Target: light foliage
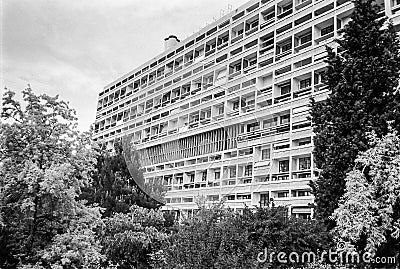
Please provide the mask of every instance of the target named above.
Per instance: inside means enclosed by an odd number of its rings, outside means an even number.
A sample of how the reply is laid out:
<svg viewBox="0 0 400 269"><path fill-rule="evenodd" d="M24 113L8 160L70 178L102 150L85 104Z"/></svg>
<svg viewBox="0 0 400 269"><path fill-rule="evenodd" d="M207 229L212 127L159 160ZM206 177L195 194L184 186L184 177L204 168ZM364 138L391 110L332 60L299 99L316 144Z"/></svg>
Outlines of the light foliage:
<svg viewBox="0 0 400 269"><path fill-rule="evenodd" d="M382 247L392 249L398 256L400 244L400 139L396 132L392 132L379 139L374 135L371 136L371 140L372 148L360 154L356 161L356 166L347 176L345 193L341 199L339 204L339 208L335 210L333 216L337 223L335 231L340 237L356 245L361 241L365 241L365 250L375 255Z"/></svg>

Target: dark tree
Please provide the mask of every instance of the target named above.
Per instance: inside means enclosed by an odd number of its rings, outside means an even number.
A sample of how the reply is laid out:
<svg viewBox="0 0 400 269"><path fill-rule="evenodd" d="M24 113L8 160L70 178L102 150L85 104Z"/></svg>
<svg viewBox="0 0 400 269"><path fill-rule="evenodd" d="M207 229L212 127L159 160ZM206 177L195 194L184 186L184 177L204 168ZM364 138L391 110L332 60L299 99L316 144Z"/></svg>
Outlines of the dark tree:
<svg viewBox="0 0 400 269"><path fill-rule="evenodd" d="M130 212L129 208L133 205L136 205L147 208L154 208L158 206L143 193L137 187L135 182L130 174L125 161L123 152L123 148L121 144L117 143L115 146L115 151L113 155L105 151L99 151L97 158L97 162L95 171L92 176L92 184L88 187L84 189L80 198L87 200L91 204L99 204L99 206L105 208L103 215L108 217L115 213L126 213ZM137 176L143 176L143 174L139 172L134 175ZM141 167L137 167L138 172Z"/></svg>
<svg viewBox="0 0 400 269"><path fill-rule="evenodd" d="M329 218L334 210L338 205L338 201L344 192L346 174L353 166L358 153L369 148L366 133L373 131L380 137L388 132L388 121L395 121L396 129L400 128L400 97L398 87L398 82L400 75L400 42L393 25L380 15L380 8L373 0L356 0L352 19L341 31L343 37L337 41L338 45L337 53L332 49L328 47L328 67L324 80L331 93L325 101L321 102L312 101L311 115L313 122L313 130L316 135L314 139L315 148L314 153L316 165L321 171L318 179L311 183L317 206L316 211L317 217L321 218L330 223Z"/></svg>

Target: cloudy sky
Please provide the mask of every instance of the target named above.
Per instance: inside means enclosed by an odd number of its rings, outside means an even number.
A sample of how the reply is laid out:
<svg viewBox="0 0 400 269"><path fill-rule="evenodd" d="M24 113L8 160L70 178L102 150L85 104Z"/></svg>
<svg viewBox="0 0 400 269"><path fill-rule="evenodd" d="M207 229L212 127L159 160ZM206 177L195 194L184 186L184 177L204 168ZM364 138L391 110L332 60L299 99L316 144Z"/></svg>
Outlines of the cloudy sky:
<svg viewBox="0 0 400 269"><path fill-rule="evenodd" d="M94 120L98 93L107 84L162 52L164 37L174 34L183 39L220 16L220 10L228 10L228 3L235 9L247 1L245 0L80 0L0 0L1 15L1 81L1 89L8 88L16 92L22 91L28 83L38 93L59 94L62 99L70 102L71 106L77 110L80 131L88 130L90 125Z"/></svg>

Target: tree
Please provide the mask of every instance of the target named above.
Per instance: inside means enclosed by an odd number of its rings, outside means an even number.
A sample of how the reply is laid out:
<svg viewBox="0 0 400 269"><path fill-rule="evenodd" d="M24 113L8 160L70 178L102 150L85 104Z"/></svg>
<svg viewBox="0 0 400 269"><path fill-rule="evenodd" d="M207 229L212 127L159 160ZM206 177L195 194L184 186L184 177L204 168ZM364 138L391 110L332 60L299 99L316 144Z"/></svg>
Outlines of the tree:
<svg viewBox="0 0 400 269"><path fill-rule="evenodd" d="M102 238L103 251L109 261L114 264L118 264L118 268L148 268L150 264L151 256L161 250L161 246L168 236L165 232L165 221L162 212L158 210L148 209L133 206L128 214L118 213L104 220L105 225L100 232L100 238Z"/></svg>
<svg viewBox="0 0 400 269"><path fill-rule="evenodd" d="M400 93L396 90L400 76L400 41L391 23L387 23L385 18L381 18L379 13L380 9L373 0L354 0L355 7L351 17L351 21L341 30L343 37L337 41L339 46L336 53L328 47L328 67L325 73L325 82L331 92L326 100L322 102L311 101L311 114L313 125L315 147L314 152L316 166L321 170L318 179L311 183L317 207L315 215L329 223L329 218L338 204L339 199L344 193L346 173L353 167L355 158L359 152L364 151L369 147L366 133L372 131L381 136L387 133L389 120L395 120L397 128L400 128Z"/></svg>
<svg viewBox="0 0 400 269"><path fill-rule="evenodd" d="M239 222L239 215L230 210L223 207L223 204L216 204L209 208L205 207L201 207L198 213L194 216L185 220L182 224L177 227L177 232L171 235L167 243L162 249L161 262L154 268L231 268L254 268L257 264L257 253L261 250L252 245L249 239L249 235Z"/></svg>
<svg viewBox="0 0 400 269"><path fill-rule="evenodd" d="M356 164L352 171L348 173L346 180L346 186L345 193L340 201L338 209L336 209L333 215L337 223L335 230L336 234L342 239L374 255L383 257L395 256L399 266L400 250L400 139L396 132L391 132L382 138L378 138L375 134L371 136L371 142L372 148L360 154L356 160Z"/></svg>
<svg viewBox="0 0 400 269"><path fill-rule="evenodd" d="M96 148L96 160L95 169L91 176L91 184L82 189L82 193L80 199L88 200L88 204L97 204L105 209L102 215L108 217L115 213L129 213L131 205L136 205L148 208L155 208L159 206L150 200L137 186L133 177L143 177L143 173L138 173L131 175L129 170L125 161L123 149L121 143L116 143L114 146L114 150L113 155L105 151ZM139 166L136 170L140 170Z"/></svg>
<svg viewBox="0 0 400 269"><path fill-rule="evenodd" d="M44 265L58 264L66 256L55 257L55 253L50 255L46 250L72 238L72 232L77 236L76 231L84 231L79 240L81 244L85 244L94 251L98 251L98 243L88 235L93 233L93 224L100 220L100 209L96 207L88 207L77 199L82 187L90 183L90 175L93 170L95 158L90 146L90 134L86 133L80 135L76 130L76 122L75 111L70 108L66 102L58 100L58 96L35 95L29 87L23 91L23 105L15 100L15 93L8 90L4 93L1 117L5 123L1 123L0 134L0 176L1 180L0 209L2 220L0 239L0 266L4 268L15 268L17 264L22 265ZM92 254L83 252L72 260L64 261L72 266L89 266L99 262L101 256L97 255L98 259L92 259L86 255Z"/></svg>
<svg viewBox="0 0 400 269"><path fill-rule="evenodd" d="M268 268L288 268L289 264L293 268L302 268L304 264L296 263L290 264L280 263L275 259L270 263L268 255L265 262L258 262L259 253L267 249L268 254L283 252L288 254L294 251L301 254L308 251L328 250L331 246L331 237L320 222L313 220L306 220L287 217L287 208L282 207L272 208L258 208L254 209L246 208L241 215L226 208L221 204L217 204L210 207L202 207L194 217L186 220L180 225L176 227L177 232L171 235L161 254L161 262L154 268Z"/></svg>
<svg viewBox="0 0 400 269"><path fill-rule="evenodd" d="M293 252L297 253L301 256L303 253L312 252L316 254L320 252L329 250L332 246L331 242L332 238L330 234L319 220L310 220L288 217L287 212L287 208L283 207L263 208L259 207L254 212L247 209L241 217L243 220L240 222L251 235L252 244L258 245L261 250L267 249L268 254L283 252L288 255ZM287 264L283 264L276 260L276 256L271 263L268 256L266 262L273 268L288 268L288 265L293 266L290 268L303 268L304 264L300 260L293 263L289 260ZM312 262L311 257L310 260L305 260L305 263Z"/></svg>

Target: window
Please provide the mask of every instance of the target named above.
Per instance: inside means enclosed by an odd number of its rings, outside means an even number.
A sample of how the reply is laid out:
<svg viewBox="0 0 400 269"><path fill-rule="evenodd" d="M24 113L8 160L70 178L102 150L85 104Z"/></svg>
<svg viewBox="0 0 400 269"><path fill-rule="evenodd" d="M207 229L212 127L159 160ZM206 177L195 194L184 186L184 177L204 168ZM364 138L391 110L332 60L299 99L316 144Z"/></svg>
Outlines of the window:
<svg viewBox="0 0 400 269"><path fill-rule="evenodd" d="M292 3L290 3L282 7L282 13L283 13L292 9Z"/></svg>
<svg viewBox="0 0 400 269"><path fill-rule="evenodd" d="M272 118L274 119L269 119L264 121L263 123L263 127L264 129L267 128L272 127L277 125L277 120L278 122L277 118Z"/></svg>
<svg viewBox="0 0 400 269"><path fill-rule="evenodd" d="M288 172L289 170L289 160L285 160L283 161L279 161L279 171L280 173L284 172Z"/></svg>
<svg viewBox="0 0 400 269"><path fill-rule="evenodd" d="M227 200L235 200L235 196L233 195L229 195L228 197L227 195Z"/></svg>
<svg viewBox="0 0 400 269"><path fill-rule="evenodd" d="M263 206L267 206L269 203L269 194L267 193L263 194L261 194L260 197L260 205Z"/></svg>
<svg viewBox="0 0 400 269"><path fill-rule="evenodd" d="M224 107L222 106L223 107L219 107L218 110L218 115L223 115L224 113Z"/></svg>
<svg viewBox="0 0 400 269"><path fill-rule="evenodd" d="M311 168L311 159L310 157L306 157L304 158L299 158L299 170L307 170Z"/></svg>
<svg viewBox="0 0 400 269"><path fill-rule="evenodd" d="M195 176L194 174L190 174L190 182L194 182Z"/></svg>
<svg viewBox="0 0 400 269"><path fill-rule="evenodd" d="M311 41L312 40L312 36L311 33L308 33L304 35L299 37L300 43L299 41L300 45L301 45Z"/></svg>
<svg viewBox="0 0 400 269"><path fill-rule="evenodd" d="M270 158L270 149L263 149L262 152L262 160L269 160Z"/></svg>
<svg viewBox="0 0 400 269"><path fill-rule="evenodd" d="M323 82L324 78L324 72L319 72L321 73L315 73L314 79L316 81L314 82L316 85Z"/></svg>
<svg viewBox="0 0 400 269"><path fill-rule="evenodd" d="M334 25L330 25L326 27L321 29L321 36L327 35L328 34L334 31Z"/></svg>
<svg viewBox="0 0 400 269"><path fill-rule="evenodd" d="M257 130L259 130L259 123L257 122L249 124L247 126L247 132L253 132Z"/></svg>
<svg viewBox="0 0 400 269"><path fill-rule="evenodd" d="M220 179L220 171L215 171L214 174L215 179Z"/></svg>
<svg viewBox="0 0 400 269"><path fill-rule="evenodd" d="M290 115L288 114L286 115L282 115L280 118L280 123L283 124L288 124L290 121Z"/></svg>
<svg viewBox="0 0 400 269"><path fill-rule="evenodd" d="M234 167L232 168L230 168L230 178L235 178L236 176L236 168Z"/></svg>
<svg viewBox="0 0 400 269"><path fill-rule="evenodd" d="M281 53L291 50L292 46L291 42L281 45Z"/></svg>
<svg viewBox="0 0 400 269"><path fill-rule="evenodd" d="M264 20L267 21L271 19L275 18L275 12L273 11L269 13L264 16Z"/></svg>
<svg viewBox="0 0 400 269"><path fill-rule="evenodd" d="M300 89L302 89L307 88L311 86L311 78L306 78L308 79L301 80L300 83Z"/></svg>
<svg viewBox="0 0 400 269"><path fill-rule="evenodd" d="M248 165L246 166L245 167L244 176L252 176L252 165Z"/></svg>
<svg viewBox="0 0 400 269"><path fill-rule="evenodd" d="M233 110L238 110L239 108L239 101L237 101L233 103Z"/></svg>
<svg viewBox="0 0 400 269"><path fill-rule="evenodd" d="M247 199L251 199L251 194L246 194L242 195L238 195L238 200L241 199L246 200Z"/></svg>
<svg viewBox="0 0 400 269"><path fill-rule="evenodd" d="M281 95L289 94L291 91L291 85L290 83L288 84L283 85L280 87Z"/></svg>
<svg viewBox="0 0 400 269"><path fill-rule="evenodd" d="M234 65L233 68L235 72L237 72L241 71L241 63Z"/></svg>
<svg viewBox="0 0 400 269"><path fill-rule="evenodd" d="M299 146L307 145L311 143L311 138L307 138L309 139L299 141Z"/></svg>
<svg viewBox="0 0 400 269"><path fill-rule="evenodd" d="M297 194L298 197L309 196L310 196L310 191L298 191Z"/></svg>
<svg viewBox="0 0 400 269"><path fill-rule="evenodd" d="M277 198L283 198L288 197L288 192L279 192L277 196L279 197Z"/></svg>
<svg viewBox="0 0 400 269"><path fill-rule="evenodd" d="M205 171L206 172L202 172L202 181L206 181L207 179L207 172Z"/></svg>

